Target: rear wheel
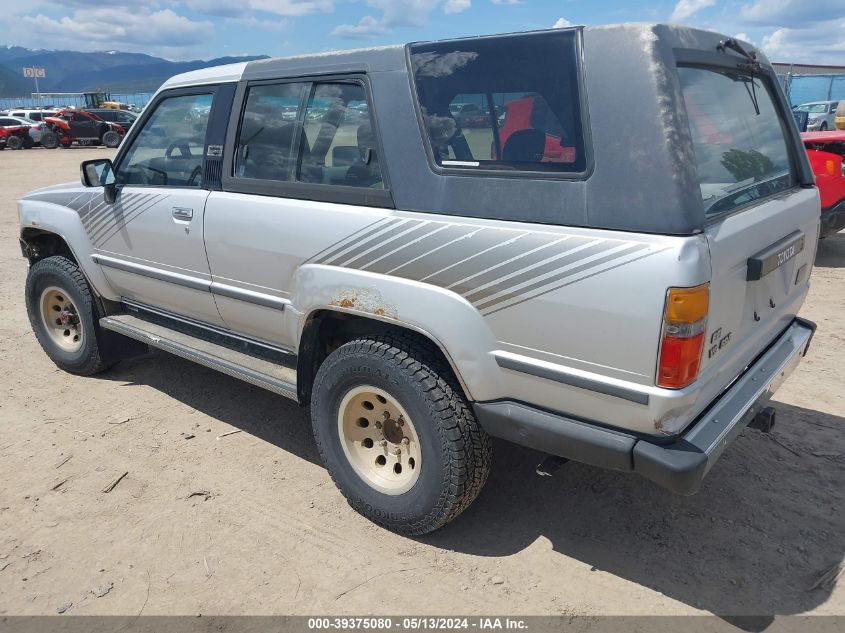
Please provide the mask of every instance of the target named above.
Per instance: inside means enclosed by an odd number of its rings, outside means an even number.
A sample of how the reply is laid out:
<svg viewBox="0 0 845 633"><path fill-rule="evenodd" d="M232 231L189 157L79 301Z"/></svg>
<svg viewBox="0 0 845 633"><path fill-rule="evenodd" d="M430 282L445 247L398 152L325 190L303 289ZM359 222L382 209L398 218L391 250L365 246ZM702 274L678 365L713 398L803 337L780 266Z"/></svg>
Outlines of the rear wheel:
<svg viewBox="0 0 845 633"><path fill-rule="evenodd" d="M492 457L491 440L480 426L448 367L436 354L413 338L399 334L355 340L338 348L323 362L316 376L311 403L313 428L319 451L334 482L354 509L377 524L402 534L419 535L438 529L459 515L477 497L487 478Z"/></svg>
<svg viewBox="0 0 845 633"><path fill-rule="evenodd" d="M41 146L46 149L54 149L59 146L59 141L58 137L55 133L51 131L47 131L42 134L41 139Z"/></svg>
<svg viewBox="0 0 845 633"><path fill-rule="evenodd" d="M28 133L26 136L22 137L23 145L24 149L30 149L34 147L35 143L31 136Z"/></svg>
<svg viewBox="0 0 845 633"><path fill-rule="evenodd" d="M109 130L103 134L101 141L102 141L102 144L109 148L115 148L119 146L121 139L119 133L113 130Z"/></svg>
<svg viewBox="0 0 845 633"><path fill-rule="evenodd" d="M19 150L23 148L23 140L18 136L13 135L13 136L8 137L6 147L11 150Z"/></svg>
<svg viewBox="0 0 845 633"><path fill-rule="evenodd" d="M44 351L58 367L71 373L82 375L92 375L104 370L110 365L103 358L100 344L101 334L98 323L99 313L92 293L81 271L75 263L62 256L52 256L39 261L31 266L27 276L25 294L28 316L35 335Z"/></svg>

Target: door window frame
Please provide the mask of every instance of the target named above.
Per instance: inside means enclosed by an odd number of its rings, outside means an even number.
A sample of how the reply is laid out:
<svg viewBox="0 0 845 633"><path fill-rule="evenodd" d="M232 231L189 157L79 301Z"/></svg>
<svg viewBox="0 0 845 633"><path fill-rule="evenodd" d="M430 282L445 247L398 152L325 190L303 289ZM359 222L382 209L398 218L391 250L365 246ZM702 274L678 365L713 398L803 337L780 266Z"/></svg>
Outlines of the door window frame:
<svg viewBox="0 0 845 633"><path fill-rule="evenodd" d="M395 208L389 181L375 106L370 83L365 73L289 76L272 79L242 81L238 83L231 111L224 150L222 189L228 192L250 194L315 201L385 208ZM294 141L297 159L295 168L298 172L301 153L301 136L305 134L304 128L307 105L315 84L336 83L358 84L363 87L368 106L368 114L375 139L378 164L384 187L380 189L344 185L244 178L234 175L234 160L241 123L245 111L249 88L257 86L289 84L304 83L309 85L300 102L295 123Z"/></svg>
<svg viewBox="0 0 845 633"><path fill-rule="evenodd" d="M211 123L217 101L217 94L222 85L216 84L208 84L181 88L167 89L157 94L151 102L145 107L143 112L133 124L113 161L113 171L116 176L128 152L132 147L148 121L157 110L160 104L167 99L177 97L206 95L211 94L212 98L211 109L203 141L202 174L206 173L206 162L208 147L208 141ZM196 191L208 190L204 177L201 187L176 186L155 184L117 184L118 188L127 187L182 189L190 191Z"/></svg>

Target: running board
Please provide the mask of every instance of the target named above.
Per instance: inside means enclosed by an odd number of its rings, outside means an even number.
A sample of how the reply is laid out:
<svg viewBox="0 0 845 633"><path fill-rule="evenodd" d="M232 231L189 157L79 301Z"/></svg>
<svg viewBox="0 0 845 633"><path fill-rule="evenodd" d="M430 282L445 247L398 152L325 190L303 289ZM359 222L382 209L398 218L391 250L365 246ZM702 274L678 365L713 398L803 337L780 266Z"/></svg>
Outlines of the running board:
<svg viewBox="0 0 845 633"><path fill-rule="evenodd" d="M278 364L189 335L129 314L121 314L102 318L99 322L101 327L189 360L297 401L296 369Z"/></svg>

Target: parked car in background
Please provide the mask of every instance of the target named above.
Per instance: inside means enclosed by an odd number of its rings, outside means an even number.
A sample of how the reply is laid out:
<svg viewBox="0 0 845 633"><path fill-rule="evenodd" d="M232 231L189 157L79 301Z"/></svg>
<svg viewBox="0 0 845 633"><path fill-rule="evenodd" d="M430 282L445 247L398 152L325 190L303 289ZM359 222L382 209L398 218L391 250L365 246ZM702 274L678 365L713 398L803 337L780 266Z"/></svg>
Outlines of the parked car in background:
<svg viewBox="0 0 845 633"><path fill-rule="evenodd" d="M4 128L9 127L15 127L26 126L28 129L28 134L30 138L29 147L40 142L43 128L42 124L33 120L21 117L9 116L4 116L0 115L0 127Z"/></svg>
<svg viewBox="0 0 845 633"><path fill-rule="evenodd" d="M56 109L13 109L5 111L0 114L26 118L40 123L44 118L55 115L57 111Z"/></svg>
<svg viewBox="0 0 845 633"><path fill-rule="evenodd" d="M116 123L129 130L137 119L138 115L127 110L121 109L99 108L84 109L84 111L94 115L105 121Z"/></svg>
<svg viewBox="0 0 845 633"><path fill-rule="evenodd" d="M845 131L836 131L826 132L809 132L801 135L815 176L821 199L821 225L819 238L823 238L841 231L845 226Z"/></svg>
<svg viewBox="0 0 845 633"><path fill-rule="evenodd" d="M29 126L24 125L12 126L0 127L0 138L2 142L0 149L6 149L15 150L31 148L34 144L29 133Z"/></svg>
<svg viewBox="0 0 845 633"><path fill-rule="evenodd" d="M836 110L834 122L835 122L835 128L841 130L845 130L845 100L841 100Z"/></svg>
<svg viewBox="0 0 845 633"><path fill-rule="evenodd" d="M805 112L808 114L807 131L824 131L835 128L835 117L839 101L823 101L819 102L812 102L794 106L793 110L800 112Z"/></svg>
<svg viewBox="0 0 845 633"><path fill-rule="evenodd" d="M116 148L119 144L126 131L122 126L116 123L106 121L93 114L80 110L68 109L58 111L54 117L45 117L44 122L47 128L42 137L42 146L48 149L53 149L59 145L66 148L74 142L84 145L102 144L110 148Z"/></svg>
<svg viewBox="0 0 845 633"><path fill-rule="evenodd" d="M490 121L489 117L477 103L458 103L450 103L449 108L450 112L455 121L462 127L483 127L489 125Z"/></svg>

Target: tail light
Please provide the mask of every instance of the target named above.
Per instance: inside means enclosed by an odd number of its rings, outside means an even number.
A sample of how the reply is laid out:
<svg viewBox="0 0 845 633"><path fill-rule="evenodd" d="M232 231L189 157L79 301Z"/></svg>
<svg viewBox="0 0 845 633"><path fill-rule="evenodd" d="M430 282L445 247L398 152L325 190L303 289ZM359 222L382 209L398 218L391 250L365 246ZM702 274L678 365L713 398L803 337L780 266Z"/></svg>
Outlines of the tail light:
<svg viewBox="0 0 845 633"><path fill-rule="evenodd" d="M667 294L664 313L657 379L657 386L675 389L686 387L698 377L704 344L705 334L709 304L709 285L705 284L692 288L670 288Z"/></svg>

